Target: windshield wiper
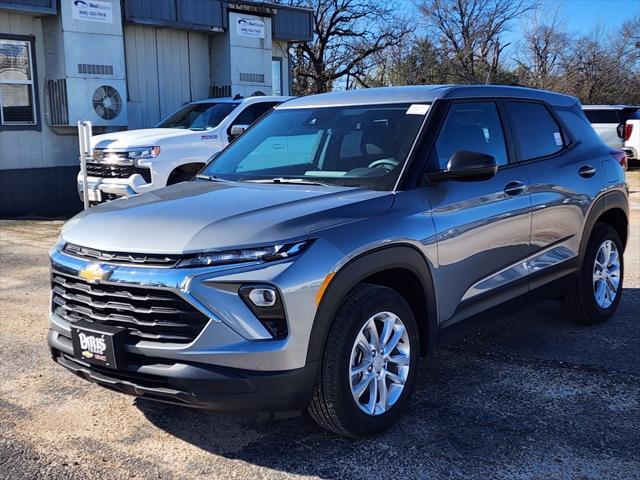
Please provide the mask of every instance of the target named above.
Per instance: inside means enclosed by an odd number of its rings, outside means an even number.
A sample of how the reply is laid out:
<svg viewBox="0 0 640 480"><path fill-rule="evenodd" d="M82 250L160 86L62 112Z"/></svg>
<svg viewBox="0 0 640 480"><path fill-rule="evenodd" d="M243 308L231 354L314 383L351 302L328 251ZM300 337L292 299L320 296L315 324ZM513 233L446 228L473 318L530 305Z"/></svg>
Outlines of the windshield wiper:
<svg viewBox="0 0 640 480"><path fill-rule="evenodd" d="M201 179L213 182L219 182L232 183L233 181L225 179L220 178L216 176L212 176L201 174L197 174L194 178Z"/></svg>
<svg viewBox="0 0 640 480"><path fill-rule="evenodd" d="M264 179L246 180L247 182L258 183L267 183L288 184L309 185L330 186L329 184L317 181L300 178L289 178L277 177L270 179Z"/></svg>

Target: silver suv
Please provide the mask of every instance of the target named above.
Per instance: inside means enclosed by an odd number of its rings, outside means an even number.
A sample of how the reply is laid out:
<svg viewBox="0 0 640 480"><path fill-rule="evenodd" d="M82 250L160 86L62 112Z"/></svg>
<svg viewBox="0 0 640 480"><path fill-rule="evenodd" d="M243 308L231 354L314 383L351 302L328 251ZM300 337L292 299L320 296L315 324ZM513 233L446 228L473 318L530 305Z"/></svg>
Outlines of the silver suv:
<svg viewBox="0 0 640 480"><path fill-rule="evenodd" d="M114 390L169 403L222 410L290 411L307 408L321 426L345 436L371 436L391 426L406 406L415 384L419 358L443 341L449 329L483 311L534 291L561 299L574 319L587 325L606 321L615 312L622 293L623 257L628 228L628 192L622 168L591 127L575 98L543 91L499 86L419 86L340 92L295 99L281 105L223 151L194 180L89 209L68 222L52 252L52 286L50 344L55 361L85 379Z"/></svg>

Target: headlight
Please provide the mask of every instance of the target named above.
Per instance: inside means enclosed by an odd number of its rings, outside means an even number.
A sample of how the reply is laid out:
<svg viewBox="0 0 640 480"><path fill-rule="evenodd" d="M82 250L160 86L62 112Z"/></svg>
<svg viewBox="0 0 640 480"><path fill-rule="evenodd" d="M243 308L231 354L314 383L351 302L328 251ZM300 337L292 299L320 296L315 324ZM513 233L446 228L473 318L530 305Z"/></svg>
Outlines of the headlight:
<svg viewBox="0 0 640 480"><path fill-rule="evenodd" d="M202 253L189 258L185 258L178 263L178 267L198 267L231 264L258 261L273 261L288 258L299 254L307 247L310 241L304 241L302 242L246 249L232 250Z"/></svg>
<svg viewBox="0 0 640 480"><path fill-rule="evenodd" d="M128 157L134 160L138 160L155 158L160 152L161 150L159 146L154 146L152 147L136 147L129 149L127 149Z"/></svg>

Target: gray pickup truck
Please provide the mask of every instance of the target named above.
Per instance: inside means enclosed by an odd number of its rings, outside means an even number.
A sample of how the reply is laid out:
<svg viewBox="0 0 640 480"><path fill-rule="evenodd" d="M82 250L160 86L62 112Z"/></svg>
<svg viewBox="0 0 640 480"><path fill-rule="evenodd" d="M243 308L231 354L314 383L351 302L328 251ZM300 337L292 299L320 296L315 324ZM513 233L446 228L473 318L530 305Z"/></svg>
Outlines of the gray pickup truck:
<svg viewBox="0 0 640 480"><path fill-rule="evenodd" d="M455 326L472 323L477 314L514 299L559 298L574 319L586 325L604 322L614 314L622 295L623 255L628 233L628 192L622 167L594 131L575 98L543 91L501 86L416 86L340 92L295 99L280 105L219 154L191 181L91 208L69 221L51 252L52 286L49 343L54 360L79 376L113 390L169 403L222 410L286 411L307 409L320 425L338 434L357 437L377 434L396 422L414 390L419 358L444 341Z"/></svg>

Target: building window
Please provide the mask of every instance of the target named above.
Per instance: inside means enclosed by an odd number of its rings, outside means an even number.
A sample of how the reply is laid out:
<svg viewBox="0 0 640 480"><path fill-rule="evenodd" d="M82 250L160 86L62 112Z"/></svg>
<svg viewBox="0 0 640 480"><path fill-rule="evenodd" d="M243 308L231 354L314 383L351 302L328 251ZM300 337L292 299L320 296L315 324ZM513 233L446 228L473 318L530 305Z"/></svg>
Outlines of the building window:
<svg viewBox="0 0 640 480"><path fill-rule="evenodd" d="M272 62L272 94L278 96L282 95L282 63L282 58L278 57L273 57Z"/></svg>
<svg viewBox="0 0 640 480"><path fill-rule="evenodd" d="M9 36L0 36L0 128L4 129L19 128L36 128L38 123L35 71L35 63L33 55L33 37Z"/></svg>

